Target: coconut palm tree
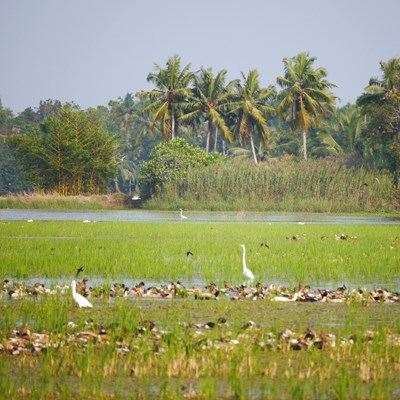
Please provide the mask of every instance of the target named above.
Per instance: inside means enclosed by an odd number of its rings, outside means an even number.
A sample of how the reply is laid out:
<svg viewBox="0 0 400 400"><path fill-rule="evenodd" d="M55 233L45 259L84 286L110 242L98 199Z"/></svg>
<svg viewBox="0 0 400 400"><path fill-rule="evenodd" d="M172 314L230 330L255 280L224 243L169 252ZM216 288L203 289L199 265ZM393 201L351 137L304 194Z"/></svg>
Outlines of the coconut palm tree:
<svg viewBox="0 0 400 400"><path fill-rule="evenodd" d="M365 91L357 100L357 104L363 106L367 106L370 104L380 104L386 100L400 100L400 58L393 58L386 62L380 61L381 70L383 74L383 79L371 78L368 86L364 89Z"/></svg>
<svg viewBox="0 0 400 400"><path fill-rule="evenodd" d="M156 89L149 91L144 91L139 94L142 96L146 96L150 99L151 103L144 111L153 113L153 121L151 128L153 131L157 121L160 121L164 141L168 141L170 138L174 138L176 133L176 123L180 111L179 107L188 97L190 94L189 82L190 83L194 74L189 71L190 63L181 70L181 59L177 54L168 59L165 70L155 63L156 73L149 73L147 80L155 85Z"/></svg>
<svg viewBox="0 0 400 400"><path fill-rule="evenodd" d="M240 144L250 142L254 163L258 164L254 141L254 134L259 140L261 145L267 144L269 140L269 129L267 125L267 116L275 111L271 104L275 96L275 88L272 86L265 88L260 87L258 70L250 70L247 76L241 73L243 81L237 85L233 101L230 104L230 113L234 114L236 121L235 128L235 132L239 139Z"/></svg>
<svg viewBox="0 0 400 400"><path fill-rule="evenodd" d="M361 144L361 134L362 128L364 121L361 115L359 108L355 106L347 107L347 106L335 112L336 126L336 131L334 135L339 143L341 143L341 146L346 153L351 153L356 151Z"/></svg>
<svg viewBox="0 0 400 400"><path fill-rule="evenodd" d="M211 138L214 132L219 129L222 135L223 139L231 143L233 139L233 135L226 123L224 117L224 108L226 111L226 104L232 94L232 90L238 81L232 81L225 85L227 70L221 70L214 76L211 68L207 69L201 68L198 74L193 76L193 80L194 86L192 90L188 104L186 106L185 112L180 118L181 121L190 122L198 122L203 120L207 121L207 129L206 152L209 152ZM214 144L214 148L216 148L217 137L215 135Z"/></svg>
<svg viewBox="0 0 400 400"><path fill-rule="evenodd" d="M135 114L136 104L133 96L131 93L127 93L123 99L120 97L115 101L110 101L109 106L111 110L111 116L114 121L118 124L119 129L126 132L130 131L130 128Z"/></svg>
<svg viewBox="0 0 400 400"><path fill-rule="evenodd" d="M293 131L299 127L301 127L303 136L303 157L307 161L307 133L313 121L318 124L321 117L327 116L336 98L328 89L337 86L323 78L327 77L327 71L321 67L314 69L313 64L317 58L310 57L308 53L303 52L292 58L283 58L285 76L277 78L277 83L283 89L278 94L279 103L276 110L282 115L289 114L292 124Z"/></svg>

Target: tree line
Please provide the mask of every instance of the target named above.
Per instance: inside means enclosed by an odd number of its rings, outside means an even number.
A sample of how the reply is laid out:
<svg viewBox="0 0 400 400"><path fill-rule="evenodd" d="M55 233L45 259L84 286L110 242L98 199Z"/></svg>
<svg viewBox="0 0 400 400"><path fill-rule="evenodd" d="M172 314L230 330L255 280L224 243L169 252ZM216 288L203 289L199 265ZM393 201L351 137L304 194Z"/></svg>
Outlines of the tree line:
<svg viewBox="0 0 400 400"><path fill-rule="evenodd" d="M19 190L27 185L39 190L56 191L63 194L98 193L110 190L110 180L112 190L130 192L138 183L141 163L150 159L152 149L158 144L179 136L195 147L203 148L206 153L218 152L230 157L251 158L255 163L276 159L299 159L335 157L345 157L349 163L387 169L398 175L400 160L400 58L380 62L382 77L372 77L355 104L336 107L336 98L331 91L336 85L327 79L328 73L324 67L315 67L316 58L304 52L290 58L283 58L283 75L276 78L276 86L261 87L257 69L241 74L241 78L227 82L227 69L213 73L212 68L201 67L198 72L192 72L190 64L182 66L179 55L171 56L163 67L155 63L154 70L148 74L147 80L154 85L154 89L126 95L103 105L83 110L76 104L63 104L57 100L41 101L37 108L28 108L16 116L0 103L0 138L3 142L0 148L0 162L8 165L1 168L0 193ZM21 185L23 175L26 184Z"/></svg>

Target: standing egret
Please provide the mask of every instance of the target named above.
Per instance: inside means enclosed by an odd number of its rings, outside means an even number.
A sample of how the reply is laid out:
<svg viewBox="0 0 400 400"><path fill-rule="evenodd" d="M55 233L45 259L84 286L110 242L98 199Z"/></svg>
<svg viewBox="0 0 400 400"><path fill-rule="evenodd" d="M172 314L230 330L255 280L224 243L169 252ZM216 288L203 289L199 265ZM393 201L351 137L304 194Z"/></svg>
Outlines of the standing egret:
<svg viewBox="0 0 400 400"><path fill-rule="evenodd" d="M180 209L180 216L182 220L187 219L187 216L184 216L183 213L182 209Z"/></svg>
<svg viewBox="0 0 400 400"><path fill-rule="evenodd" d="M244 278L251 281L255 279L255 278L252 272L247 268L246 263L245 257L246 255L245 245L243 243L241 246L243 250L243 274Z"/></svg>
<svg viewBox="0 0 400 400"><path fill-rule="evenodd" d="M93 307L91 303L84 297L78 293L76 291L76 282L74 279L71 283L72 290L72 294L74 299L80 308L81 307Z"/></svg>

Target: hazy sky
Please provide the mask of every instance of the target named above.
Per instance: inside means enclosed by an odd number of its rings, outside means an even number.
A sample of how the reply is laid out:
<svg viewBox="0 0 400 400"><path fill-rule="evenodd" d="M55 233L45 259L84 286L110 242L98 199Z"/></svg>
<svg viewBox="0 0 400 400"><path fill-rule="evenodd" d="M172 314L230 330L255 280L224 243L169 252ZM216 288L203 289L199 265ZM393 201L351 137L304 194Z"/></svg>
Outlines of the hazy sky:
<svg viewBox="0 0 400 400"><path fill-rule="evenodd" d="M241 70L245 73L257 67L263 85L276 84L276 76L283 75L282 59L306 51L317 58L315 66L326 67L329 79L339 87L333 91L341 100L340 105L355 101L372 76L380 76L379 61L400 56L400 0L392 0L158 0L0 0L0 98L4 106L18 113L29 107L37 108L40 100L57 99L63 102L72 101L84 108L100 105L107 105L110 100L153 87L146 80L148 73L153 72L155 63L164 66L168 58L176 53L181 57L183 66L190 63L193 72L201 66L213 68L214 72L224 68L228 70L230 79L239 78Z"/></svg>

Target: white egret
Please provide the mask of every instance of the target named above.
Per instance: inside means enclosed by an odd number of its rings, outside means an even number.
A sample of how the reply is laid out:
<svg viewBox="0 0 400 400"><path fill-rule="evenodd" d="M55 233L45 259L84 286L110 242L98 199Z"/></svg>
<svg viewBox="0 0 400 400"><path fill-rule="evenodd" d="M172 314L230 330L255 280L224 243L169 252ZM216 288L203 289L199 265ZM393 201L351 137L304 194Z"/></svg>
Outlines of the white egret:
<svg viewBox="0 0 400 400"><path fill-rule="evenodd" d="M251 281L255 279L255 278L252 272L247 268L246 263L245 257L246 255L245 245L243 243L241 246L243 250L243 274L244 278Z"/></svg>
<svg viewBox="0 0 400 400"><path fill-rule="evenodd" d="M187 219L187 216L184 216L183 213L182 209L180 209L180 216L182 220L185 219Z"/></svg>
<svg viewBox="0 0 400 400"><path fill-rule="evenodd" d="M93 307L91 303L84 297L78 293L76 291L76 282L74 279L71 283L72 290L72 294L74 299L80 308L81 307Z"/></svg>

